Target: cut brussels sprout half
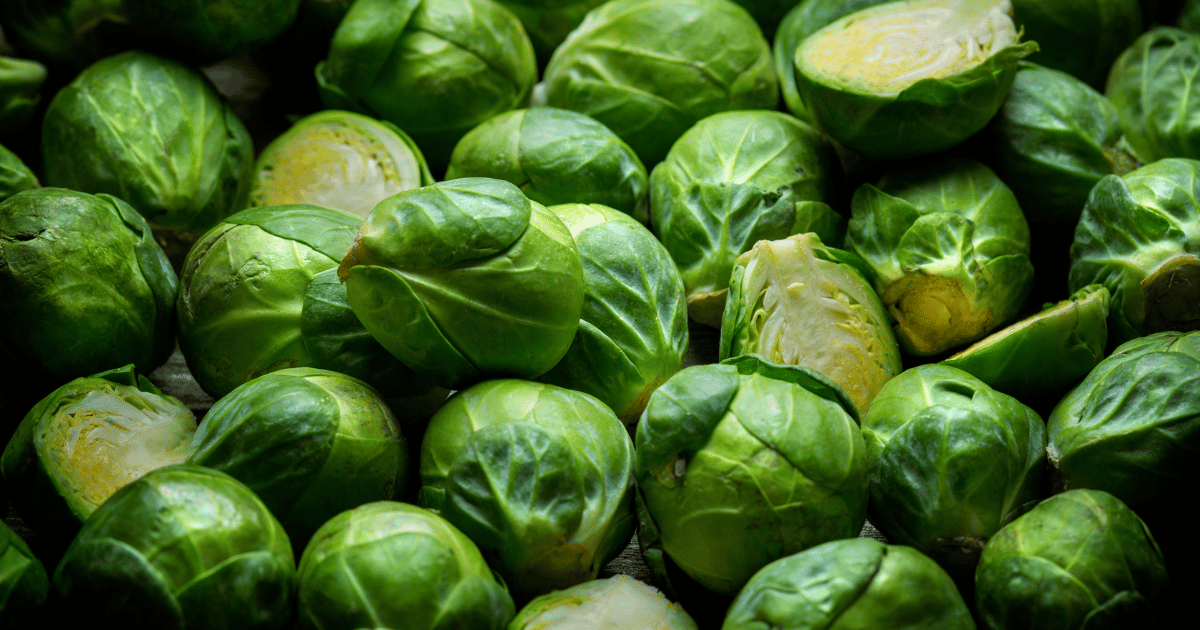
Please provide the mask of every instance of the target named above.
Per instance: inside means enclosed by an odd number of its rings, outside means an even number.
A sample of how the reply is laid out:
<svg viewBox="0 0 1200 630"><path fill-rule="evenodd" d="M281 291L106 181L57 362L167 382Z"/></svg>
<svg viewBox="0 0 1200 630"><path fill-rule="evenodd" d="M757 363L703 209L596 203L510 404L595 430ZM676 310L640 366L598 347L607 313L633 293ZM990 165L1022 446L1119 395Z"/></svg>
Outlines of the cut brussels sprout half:
<svg viewBox="0 0 1200 630"><path fill-rule="evenodd" d="M567 589L542 595L527 604L509 626L509 630L697 630L697 624L679 604L672 604L656 589L627 575L620 574L611 578L586 582Z"/></svg>

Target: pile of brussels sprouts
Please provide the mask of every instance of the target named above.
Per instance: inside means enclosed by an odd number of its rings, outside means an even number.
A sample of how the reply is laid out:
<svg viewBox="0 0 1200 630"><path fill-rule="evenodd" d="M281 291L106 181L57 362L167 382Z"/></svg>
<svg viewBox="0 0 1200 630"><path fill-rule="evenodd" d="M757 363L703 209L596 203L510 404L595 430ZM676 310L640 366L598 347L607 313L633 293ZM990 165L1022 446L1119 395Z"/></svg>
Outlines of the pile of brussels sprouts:
<svg viewBox="0 0 1200 630"><path fill-rule="evenodd" d="M75 622L140 628L478 630L591 629L1117 629L1174 618L1194 585L1200 545L1185 509L1200 467L1200 100L1190 98L1200 60L1200 0L5 0L0 6L0 471L0 629Z"/></svg>

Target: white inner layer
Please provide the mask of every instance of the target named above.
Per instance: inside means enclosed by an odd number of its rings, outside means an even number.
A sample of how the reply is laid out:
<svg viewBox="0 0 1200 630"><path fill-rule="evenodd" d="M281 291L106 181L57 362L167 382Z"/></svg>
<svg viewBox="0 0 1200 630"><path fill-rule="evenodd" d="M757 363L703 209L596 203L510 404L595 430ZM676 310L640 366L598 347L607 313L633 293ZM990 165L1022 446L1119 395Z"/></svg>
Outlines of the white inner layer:
<svg viewBox="0 0 1200 630"><path fill-rule="evenodd" d="M675 622L678 605L670 602L656 589L626 575L619 575L612 578L584 583L559 594L563 603L549 608L532 619L524 626L524 630L669 630L681 627Z"/></svg>

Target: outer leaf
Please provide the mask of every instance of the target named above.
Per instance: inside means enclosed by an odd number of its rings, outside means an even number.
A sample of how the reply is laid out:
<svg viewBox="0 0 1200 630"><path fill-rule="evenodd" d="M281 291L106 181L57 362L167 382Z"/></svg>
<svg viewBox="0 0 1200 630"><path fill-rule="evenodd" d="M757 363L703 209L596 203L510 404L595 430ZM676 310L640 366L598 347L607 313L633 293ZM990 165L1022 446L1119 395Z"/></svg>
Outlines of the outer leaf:
<svg viewBox="0 0 1200 630"><path fill-rule="evenodd" d="M1197 64L1200 60L1200 35L1168 27L1157 27L1141 35L1117 60L1109 74L1106 95L1116 105L1128 143L1145 164L1170 157L1200 159L1200 111L1195 106L1191 97Z"/></svg>
<svg viewBox="0 0 1200 630"><path fill-rule="evenodd" d="M35 175L20 159L17 155L0 145L0 202L19 192L37 187L39 183Z"/></svg>

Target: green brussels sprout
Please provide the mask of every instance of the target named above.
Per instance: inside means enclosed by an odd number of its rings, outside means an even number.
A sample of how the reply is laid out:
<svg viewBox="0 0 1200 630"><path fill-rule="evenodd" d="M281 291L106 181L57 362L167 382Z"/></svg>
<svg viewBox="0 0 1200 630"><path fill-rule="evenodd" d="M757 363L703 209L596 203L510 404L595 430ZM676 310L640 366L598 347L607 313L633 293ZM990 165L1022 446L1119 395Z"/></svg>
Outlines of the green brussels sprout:
<svg viewBox="0 0 1200 630"><path fill-rule="evenodd" d="M70 538L93 512L116 491L157 468L184 462L197 427L193 413L177 399L166 395L129 366L70 381L41 400L25 416L0 458L0 470L10 491L10 498L24 520L43 534Z"/></svg>
<svg viewBox="0 0 1200 630"><path fill-rule="evenodd" d="M303 545L322 524L342 511L373 501L393 499L402 493L406 482L408 447L396 420L383 398L365 382L336 372L312 368L290 368L264 375L245 383L217 401L205 415L187 452L186 462L226 472L254 491L281 523L295 546Z"/></svg>
<svg viewBox="0 0 1200 630"><path fill-rule="evenodd" d="M165 254L153 238L148 224L129 205L113 197L52 188L42 188L18 193L0 204L0 306L0 354L7 355L6 365L20 365L22 373L0 387L29 388L40 392L71 379L133 363L140 372L148 373L167 360L174 347L174 305L179 282Z"/></svg>
<svg viewBox="0 0 1200 630"><path fill-rule="evenodd" d="M0 4L0 23L7 38L22 53L34 58L75 68L81 68L107 55L130 47L133 42L123 8L124 0L6 0Z"/></svg>
<svg viewBox="0 0 1200 630"><path fill-rule="evenodd" d="M656 589L627 575L619 574L611 578L591 581L540 596L523 607L507 630L573 630L581 628L620 628L624 630L698 630L697 624L679 604L672 604Z"/></svg>
<svg viewBox="0 0 1200 630"><path fill-rule="evenodd" d="M546 104L588 114L611 129L635 151L649 169L664 158L675 140L702 118L723 111L750 109L774 109L778 101L778 89L768 45L756 23L746 10L727 0L613 0L591 11L554 54L545 70Z"/></svg>
<svg viewBox="0 0 1200 630"><path fill-rule="evenodd" d="M1010 320L1021 308L1032 286L1029 227L1013 193L990 169L980 163L957 158L941 158L885 174L877 186L865 184L854 193L845 248L863 258L873 271L876 290L894 319L896 336L904 352L920 356L933 355L980 338Z"/></svg>
<svg viewBox="0 0 1200 630"><path fill-rule="evenodd" d="M540 107L503 113L481 124L466 135L455 148L446 172L446 180L468 177L491 177L515 183L529 199L547 205L570 203L593 203L605 205L626 213L643 223L648 222L648 176L645 168L629 146L606 127L584 114L550 107Z"/></svg>
<svg viewBox="0 0 1200 630"><path fill-rule="evenodd" d="M0 56L0 137L9 135L25 126L31 119L34 109L40 100L40 91L47 75L47 68L36 61Z"/></svg>
<svg viewBox="0 0 1200 630"><path fill-rule="evenodd" d="M737 257L750 249L757 241L782 239L792 234L814 232L825 242L840 244L846 220L828 205L842 178L840 164L830 142L803 122L782 113L763 111L717 113L698 122L677 140L665 160L650 173L652 226L681 271L688 294L689 315L696 321L715 327L720 325L729 279Z"/></svg>
<svg viewBox="0 0 1200 630"><path fill-rule="evenodd" d="M90 66L53 97L41 127L46 184L93 193L109 193L126 201L151 222L169 228L201 232L243 207L252 171L253 153L250 135L229 106L200 73L173 60L137 51L106 58Z"/></svg>
<svg viewBox="0 0 1200 630"><path fill-rule="evenodd" d="M1109 493L1095 490L1072 490L1047 499L997 533L985 547L976 574L976 605L984 626L989 630L1115 630L1136 627L1151 618L1156 597L1165 587L1168 579L1162 554L1146 526L1136 514Z"/></svg>
<svg viewBox="0 0 1200 630"><path fill-rule="evenodd" d="M443 387L452 388L493 375L533 378L547 372L565 355L577 330L584 297L582 263L568 228L543 205L528 200L512 183L484 178L465 178L399 193L382 201L367 218L337 272L346 285L349 304L365 328L394 356Z"/></svg>
<svg viewBox="0 0 1200 630"><path fill-rule="evenodd" d="M1200 160L1170 158L1149 164L1121 177L1110 175L1101 180L1092 191L1076 228L1074 242L1070 249L1071 261L1069 284L1071 291L1096 283L1104 285L1112 294L1108 324L1110 340L1118 344L1146 334L1170 330L1183 331L1200 329Z"/></svg>
<svg viewBox="0 0 1200 630"><path fill-rule="evenodd" d="M885 384L862 422L870 470L870 521L893 543L911 546L931 556L955 576L972 575L981 550L991 536L1039 497L1042 470L1045 465L1046 428L1040 416L1016 399L994 390L966 372L945 365L927 364L906 371Z"/></svg>
<svg viewBox="0 0 1200 630"><path fill-rule="evenodd" d="M727 613L721 630L757 630L761 628L786 628L790 630L974 630L974 624L966 604L948 575L931 559L908 547L885 544L869 538L852 538L832 541L775 561L758 571L736 598Z"/></svg>
<svg viewBox="0 0 1200 630"><path fill-rule="evenodd" d="M1041 49L1031 59L1040 65L1067 73L1092 86L1102 87L1114 62L1143 30L1142 9L1138 0L1011 0L1013 21L1023 32L1023 37L1036 41Z"/></svg>
<svg viewBox="0 0 1200 630"><path fill-rule="evenodd" d="M431 419L421 448L421 505L437 512L478 544L487 561L505 579L518 601L594 579L605 564L623 550L633 533L633 446L626 430L610 409L591 395L546 384L510 379L483 382L453 396Z"/></svg>
<svg viewBox="0 0 1200 630"><path fill-rule="evenodd" d="M284 32L296 18L302 0L123 0L125 13L132 28L141 35L142 39L169 54L187 57L201 63L212 63L227 57L253 52Z"/></svg>
<svg viewBox="0 0 1200 630"><path fill-rule="evenodd" d="M503 583L496 581L475 544L460 531L432 512L404 503L385 501L370 503L339 514L321 527L302 553L299 569L299 629L350 630L361 628L400 630L503 630L514 615L515 606Z"/></svg>
<svg viewBox="0 0 1200 630"><path fill-rule="evenodd" d="M39 183L34 173L22 162L20 158L0 144L0 202L20 192L38 187Z"/></svg>
<svg viewBox="0 0 1200 630"><path fill-rule="evenodd" d="M1052 404L1087 375L1104 357L1108 334L1106 321L1110 299L1109 291L1100 285L1088 285L1057 304L1049 304L1040 312L998 331L944 360L942 364L962 370L981 380L991 387L1031 405Z"/></svg>
<svg viewBox="0 0 1200 630"><path fill-rule="evenodd" d="M420 151L408 135L391 124L350 112L325 110L305 117L271 142L257 158L249 190L248 202L251 207L308 204L343 210L365 218L378 202L393 194L433 183L433 178Z"/></svg>
<svg viewBox="0 0 1200 630"><path fill-rule="evenodd" d="M1106 95L1117 107L1127 143L1142 162L1147 163L1170 157L1200 159L1200 125L1197 121L1198 113L1192 94L1195 61L1200 52L1200 34L1164 27L1157 27L1141 35L1115 62L1108 77Z"/></svg>
<svg viewBox="0 0 1200 630"><path fill-rule="evenodd" d="M293 611L296 575L292 547L280 524L249 489L224 473L192 465L178 465L157 469L118 491L91 515L65 553L54 574L52 587L68 623L164 629L284 629Z"/></svg>
<svg viewBox="0 0 1200 630"><path fill-rule="evenodd" d="M864 525L868 499L866 452L853 403L841 388L810 368L774 364L753 354L716 364L686 367L654 392L637 428L635 472L639 491L652 525L658 530L662 551L693 580L718 593L733 595L765 564L830 540L857 536ZM655 555L645 554L652 570L662 572Z"/></svg>
<svg viewBox="0 0 1200 630"><path fill-rule="evenodd" d="M721 327L719 354L721 359L752 353L761 355L774 362L808 367L830 378L847 392L859 413L864 414L881 387L903 369L899 349L883 307L866 276L869 271L861 260L846 252L825 246L815 234L807 233L776 241L759 241L751 250L739 257L731 275L729 295Z"/></svg>
<svg viewBox="0 0 1200 630"><path fill-rule="evenodd" d="M1008 93L1020 59L1038 50L1035 42L1018 43L1019 33L1007 12L1011 6L1007 0L907 0L870 7L838 19L802 40L794 54L797 89L818 127L834 139L872 159L898 159L932 153L954 146L983 128L998 111Z"/></svg>
<svg viewBox="0 0 1200 630"><path fill-rule="evenodd" d="M688 344L687 312L682 279L670 256L649 230L619 211L600 205L567 204L549 207L571 231L583 261L584 303L578 330L564 358L538 380L591 394L609 406L626 425L635 425L654 389L682 367Z"/></svg>
<svg viewBox="0 0 1200 630"><path fill-rule="evenodd" d="M0 521L0 628L27 628L35 626L42 606L47 600L50 583L43 565L32 553L26 543L4 523Z"/></svg>
<svg viewBox="0 0 1200 630"><path fill-rule="evenodd" d="M545 63L573 30L579 26L588 13L608 0L496 0L520 20L531 41L538 60L541 64Z"/></svg>
<svg viewBox="0 0 1200 630"><path fill-rule="evenodd" d="M538 74L532 46L519 21L499 4L487 0L359 0L352 5L333 37L327 59L317 66L316 75L325 108L360 111L395 124L411 136L437 171L444 167L456 142L469 130L497 114L527 105Z"/></svg>

